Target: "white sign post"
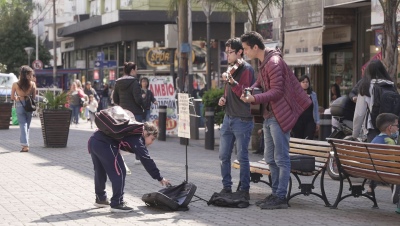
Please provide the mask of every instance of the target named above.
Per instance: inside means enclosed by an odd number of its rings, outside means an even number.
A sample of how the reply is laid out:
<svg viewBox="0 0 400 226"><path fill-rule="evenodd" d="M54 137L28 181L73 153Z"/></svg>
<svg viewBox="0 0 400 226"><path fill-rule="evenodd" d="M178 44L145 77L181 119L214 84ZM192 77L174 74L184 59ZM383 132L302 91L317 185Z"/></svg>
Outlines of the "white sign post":
<svg viewBox="0 0 400 226"><path fill-rule="evenodd" d="M190 139L190 121L189 102L189 94L183 93L178 93L178 107L179 111L178 128L178 136L181 137L185 138Z"/></svg>

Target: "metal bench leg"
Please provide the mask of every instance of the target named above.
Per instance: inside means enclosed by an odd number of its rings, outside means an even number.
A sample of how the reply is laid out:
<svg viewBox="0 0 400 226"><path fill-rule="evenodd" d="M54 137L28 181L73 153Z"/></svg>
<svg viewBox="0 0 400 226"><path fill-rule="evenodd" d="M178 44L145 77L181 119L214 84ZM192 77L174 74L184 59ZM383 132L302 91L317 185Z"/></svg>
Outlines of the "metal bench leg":
<svg viewBox="0 0 400 226"><path fill-rule="evenodd" d="M343 187L343 181L344 179L341 173L339 171L340 185L337 197L335 202L331 208L333 209L337 209L337 207L339 203L342 200L341 195L342 197Z"/></svg>
<svg viewBox="0 0 400 226"><path fill-rule="evenodd" d="M321 177L320 182L320 186L321 190L322 198L325 203L325 207L330 207L331 205L328 200L326 196L325 190L324 187L324 177L326 170L326 168L325 168L321 170L323 171L322 172L320 176Z"/></svg>

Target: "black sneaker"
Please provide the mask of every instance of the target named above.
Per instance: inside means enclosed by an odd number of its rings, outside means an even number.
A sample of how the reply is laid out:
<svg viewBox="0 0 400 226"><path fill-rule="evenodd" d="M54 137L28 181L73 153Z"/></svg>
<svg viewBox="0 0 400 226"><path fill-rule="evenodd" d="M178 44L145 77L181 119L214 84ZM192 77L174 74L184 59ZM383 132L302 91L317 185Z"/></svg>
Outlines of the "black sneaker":
<svg viewBox="0 0 400 226"><path fill-rule="evenodd" d="M223 188L220 192L220 194L232 193L232 189L230 188Z"/></svg>
<svg viewBox="0 0 400 226"><path fill-rule="evenodd" d="M259 206L262 209L286 209L288 208L287 199L285 198L280 198L276 196L274 197L276 198L272 198L268 201L264 203Z"/></svg>
<svg viewBox="0 0 400 226"><path fill-rule="evenodd" d="M261 200L256 201L255 204L257 206L259 206L267 202L276 197L277 196L275 196L272 194L269 195L265 198Z"/></svg>
<svg viewBox="0 0 400 226"><path fill-rule="evenodd" d="M246 191L240 190L235 193L243 197L247 200L250 200L249 191Z"/></svg>
<svg viewBox="0 0 400 226"><path fill-rule="evenodd" d="M102 201L96 198L94 205L95 206L99 208L109 207L110 203L109 203L108 199Z"/></svg>
<svg viewBox="0 0 400 226"><path fill-rule="evenodd" d="M397 204L399 202L399 198L400 186L398 185L393 185L392 194L392 200L393 204Z"/></svg>
<svg viewBox="0 0 400 226"><path fill-rule="evenodd" d="M132 212L133 210L133 208L127 206L126 204L127 204L126 202L122 202L122 203L116 206L112 207L111 208L111 212L116 212L114 213L123 212Z"/></svg>

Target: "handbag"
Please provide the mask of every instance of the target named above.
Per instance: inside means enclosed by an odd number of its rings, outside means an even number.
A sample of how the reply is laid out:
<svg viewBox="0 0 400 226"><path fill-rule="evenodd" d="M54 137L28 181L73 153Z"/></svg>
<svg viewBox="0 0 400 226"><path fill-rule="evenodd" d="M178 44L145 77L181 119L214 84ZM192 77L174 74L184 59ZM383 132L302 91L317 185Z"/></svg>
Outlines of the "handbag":
<svg viewBox="0 0 400 226"><path fill-rule="evenodd" d="M36 111L36 103L32 97L30 96L26 96L25 101L25 105L23 104L21 100L20 101L21 104L24 108L26 112L31 112Z"/></svg>
<svg viewBox="0 0 400 226"><path fill-rule="evenodd" d="M32 94L31 94L27 96L25 96L25 106L22 102L20 98L19 100L21 104L24 108L26 112L31 112L36 111L36 103L32 97ZM19 84L17 82L17 85L21 88Z"/></svg>
<svg viewBox="0 0 400 226"><path fill-rule="evenodd" d="M14 105L12 109L12 125L19 125L19 123L16 110L15 103L14 101Z"/></svg>

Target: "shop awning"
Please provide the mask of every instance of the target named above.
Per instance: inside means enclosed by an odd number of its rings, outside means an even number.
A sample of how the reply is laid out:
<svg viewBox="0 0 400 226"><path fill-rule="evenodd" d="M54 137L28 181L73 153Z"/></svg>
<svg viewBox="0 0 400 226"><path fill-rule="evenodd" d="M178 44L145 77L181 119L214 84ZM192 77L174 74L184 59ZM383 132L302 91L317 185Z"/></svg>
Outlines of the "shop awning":
<svg viewBox="0 0 400 226"><path fill-rule="evenodd" d="M318 65L322 65L323 61L322 51L322 35L323 29L321 26L320 28L306 29L297 31L285 32L284 55L284 59L286 63L290 66L297 66Z"/></svg>
<svg viewBox="0 0 400 226"><path fill-rule="evenodd" d="M64 74L77 74L81 73L82 70L80 69L57 69L57 75ZM34 70L35 74L38 75L53 75L53 69L43 69L39 70Z"/></svg>

